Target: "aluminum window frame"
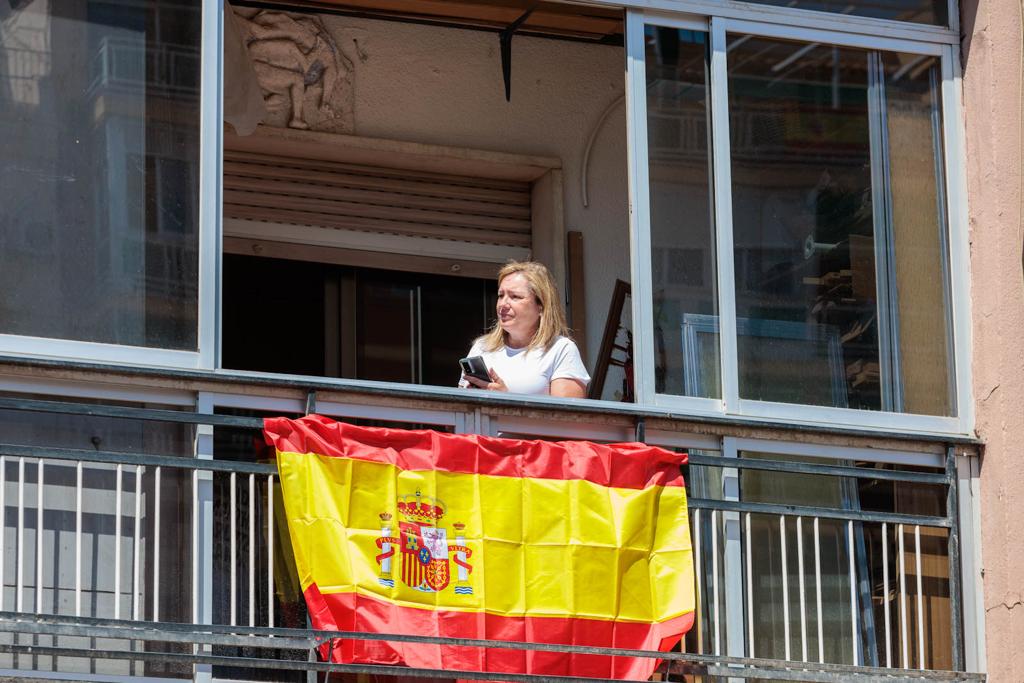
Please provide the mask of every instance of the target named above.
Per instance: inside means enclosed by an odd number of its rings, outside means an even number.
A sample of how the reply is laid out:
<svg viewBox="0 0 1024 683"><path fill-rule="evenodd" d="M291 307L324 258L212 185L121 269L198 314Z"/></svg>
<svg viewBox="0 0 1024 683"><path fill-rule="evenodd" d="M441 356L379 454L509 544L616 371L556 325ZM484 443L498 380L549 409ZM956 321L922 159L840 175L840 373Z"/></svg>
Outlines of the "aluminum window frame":
<svg viewBox="0 0 1024 683"><path fill-rule="evenodd" d="M957 50L951 45L883 35L875 36L717 16L703 18L660 12L627 10L627 132L629 136L630 222L632 259L634 340L637 356L634 367L638 403L681 411L697 416L704 413L834 427L844 425L887 431L969 434L974 426L970 365L970 305L965 158ZM956 414L950 417L796 404L740 398L738 382L738 360L733 238L732 192L726 37L733 33L865 49L893 51L939 57L941 68L942 135L944 174L938 181L944 182L948 263L944 264L950 280L951 305L947 313L953 339L951 376L955 382ZM647 24L699 30L702 20L710 35L710 81L713 179L711 201L714 210L722 399L716 400L656 393L654 385L653 310L650 252L650 211L647 170L647 134L644 29Z"/></svg>
<svg viewBox="0 0 1024 683"><path fill-rule="evenodd" d="M383 405L379 406L369 403L326 401L317 401L315 405L315 413L340 421L347 419L364 419L383 420L413 424L427 424L439 427L451 427L457 434L465 431L466 417L464 412L456 410L449 411L421 408L399 408ZM218 408L244 409L276 413L304 414L306 410L306 403L300 399L276 397L249 393L243 394L216 392L202 392L204 400L208 402L208 412L215 413Z"/></svg>
<svg viewBox="0 0 1024 683"><path fill-rule="evenodd" d="M187 369L213 369L218 358L219 309L221 245L221 199L223 59L223 22L224 0L202 0L199 48L200 61L198 178L199 182L197 241L198 255L196 316L196 350L187 350L9 334L0 334L0 353L26 357L57 357L132 365Z"/></svg>
<svg viewBox="0 0 1024 683"><path fill-rule="evenodd" d="M957 2L950 0L950 27L943 27L727 0L590 0L593 4L626 10L627 157L629 178L631 266L636 343L635 373L639 406L674 413L679 410L687 417L732 417L826 427L844 427L915 434L970 435L974 422L970 361L971 351L968 221ZM951 299L957 417L943 417L739 400L736 361L734 278L732 244L725 36L727 31L856 47L891 50L939 56L942 70L941 92ZM646 102L635 95L644 89L643 22L708 32L712 51L711 77L715 224L723 390L721 400L654 394L652 320L648 169L647 165ZM200 49L199 272L197 351L188 351L0 334L0 353L20 357L56 357L134 366L215 370L221 369L222 309L222 124L224 0L202 0ZM464 397L457 388L424 387L437 397ZM462 420L462 428L485 423L488 417L479 410ZM542 410L548 400L531 398L523 402ZM600 400L595 404L611 409L621 404ZM360 382L338 381L339 388L357 386ZM278 376L273 373L252 373L256 376Z"/></svg>
<svg viewBox="0 0 1024 683"><path fill-rule="evenodd" d="M950 26L940 26L815 10L759 4L737 0L588 0L588 4L611 8L660 13L666 15L685 13L696 16L711 16L776 24L787 27L828 30L867 36L881 36L955 45L959 45L959 13L957 0L948 0Z"/></svg>

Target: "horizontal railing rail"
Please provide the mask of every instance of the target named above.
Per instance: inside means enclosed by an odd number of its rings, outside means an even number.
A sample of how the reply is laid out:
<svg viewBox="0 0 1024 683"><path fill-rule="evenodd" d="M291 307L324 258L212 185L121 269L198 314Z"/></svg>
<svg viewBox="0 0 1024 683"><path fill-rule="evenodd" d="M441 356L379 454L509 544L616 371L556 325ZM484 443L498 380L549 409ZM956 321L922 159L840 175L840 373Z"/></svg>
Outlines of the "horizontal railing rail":
<svg viewBox="0 0 1024 683"><path fill-rule="evenodd" d="M691 509L710 510L729 512L756 513L772 515L828 519L846 521L890 523L943 528L951 528L952 522L946 517L851 510L838 510L830 508L770 503L727 501L699 498L690 498L688 502Z"/></svg>
<svg viewBox="0 0 1024 683"><path fill-rule="evenodd" d="M577 413L593 416L612 416L635 420L669 420L699 424L722 432L768 430L798 436L803 434L830 435L922 444L954 444L970 447L982 444L978 437L962 434L938 434L902 431L897 427L883 431L836 425L805 424L767 419L708 414L686 414L670 408L619 402L576 399L568 400L498 392L475 392L446 387L329 377L304 377L240 371L127 366L114 363L68 359L36 358L0 354L0 367L29 367L42 371L75 372L84 379L90 376L121 376L132 382L164 380L177 384L194 383L208 391L235 393L257 393L272 389L296 390L304 393L337 392L368 396L386 397L396 402L406 400L426 401L485 409L544 410L556 415ZM24 399L6 398L0 408L14 407ZM159 419L158 415L144 418L140 413L138 419ZM187 421L168 417L170 421ZM48 410L44 405L37 410Z"/></svg>
<svg viewBox="0 0 1024 683"><path fill-rule="evenodd" d="M708 456L689 454L688 459L689 465L702 465L718 467L727 466L743 469L843 477L867 478L885 481L897 481L930 484L951 484L956 482L946 473L939 473L893 470L882 470L874 468L834 465L827 465L788 461L743 459L725 464L719 456Z"/></svg>
<svg viewBox="0 0 1024 683"><path fill-rule="evenodd" d="M162 653L196 662L214 660L221 664L272 667L283 659L266 660L241 656L210 656L197 650L215 646L277 650L286 649L309 651L342 640L415 643L477 648L655 659L665 662L661 671L678 674L809 681L834 681L838 675L859 681L985 681L985 674L943 671L895 672L891 669L833 664L814 664L813 668L764 658L733 657L606 647L553 644L517 641L411 635L407 634L207 625L198 631L193 625L82 618L40 617L28 622L18 613L0 612L0 624L7 632L32 635L55 635L137 641L161 640L165 642L197 646L194 653ZM610 680L585 677L504 674L493 672L417 669L399 666L371 665L350 665L294 659L296 670L367 672L445 678L457 677L487 680L587 681ZM68 655L66 649L25 646L20 650L6 649L0 643L0 651L69 656L86 656L78 652ZM110 652L105 655L114 658L142 653Z"/></svg>

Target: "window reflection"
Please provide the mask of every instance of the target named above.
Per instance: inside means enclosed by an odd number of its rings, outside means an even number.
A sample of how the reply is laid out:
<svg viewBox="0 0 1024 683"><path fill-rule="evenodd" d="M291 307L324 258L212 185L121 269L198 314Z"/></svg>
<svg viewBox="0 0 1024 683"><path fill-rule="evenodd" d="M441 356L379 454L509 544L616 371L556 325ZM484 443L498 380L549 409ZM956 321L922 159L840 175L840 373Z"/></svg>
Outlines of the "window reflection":
<svg viewBox="0 0 1024 683"><path fill-rule="evenodd" d="M649 160L651 244L655 353L656 389L659 393L720 398L718 353L714 344L695 350L684 344L685 321L696 314L712 318L716 315L714 235L710 201L707 59L707 33L656 26L646 26L647 119Z"/></svg>
<svg viewBox="0 0 1024 683"><path fill-rule="evenodd" d="M740 398L948 416L953 411L945 250L937 57L877 52L742 36L729 36L728 57Z"/></svg>
<svg viewBox="0 0 1024 683"><path fill-rule="evenodd" d="M0 171L0 186L6 190L0 211L0 327L2 333L192 350L197 346L198 87L200 15L198 2L99 0L26 0L0 4L0 132L4 139L4 164Z"/></svg>

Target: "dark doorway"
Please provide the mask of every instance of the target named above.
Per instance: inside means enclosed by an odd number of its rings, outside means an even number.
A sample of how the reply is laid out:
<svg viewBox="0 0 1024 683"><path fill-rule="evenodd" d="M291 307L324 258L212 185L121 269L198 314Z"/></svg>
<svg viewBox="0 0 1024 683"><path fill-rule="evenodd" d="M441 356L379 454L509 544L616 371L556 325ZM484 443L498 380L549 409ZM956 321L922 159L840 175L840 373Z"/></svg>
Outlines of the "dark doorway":
<svg viewBox="0 0 1024 683"><path fill-rule="evenodd" d="M473 339L483 333L493 320L495 283L484 279L401 272L258 257L226 254L224 260L223 366L232 369L453 386L459 378L458 359L467 353Z"/></svg>

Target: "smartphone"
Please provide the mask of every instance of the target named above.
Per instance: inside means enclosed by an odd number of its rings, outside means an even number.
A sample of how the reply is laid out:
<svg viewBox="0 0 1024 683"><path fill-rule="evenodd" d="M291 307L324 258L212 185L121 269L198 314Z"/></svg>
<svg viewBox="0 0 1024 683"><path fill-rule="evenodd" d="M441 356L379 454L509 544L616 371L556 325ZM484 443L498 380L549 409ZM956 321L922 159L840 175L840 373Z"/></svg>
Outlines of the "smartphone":
<svg viewBox="0 0 1024 683"><path fill-rule="evenodd" d="M459 362L464 375L476 378L487 383L491 381L487 367L484 360L481 356L475 356L460 359Z"/></svg>

